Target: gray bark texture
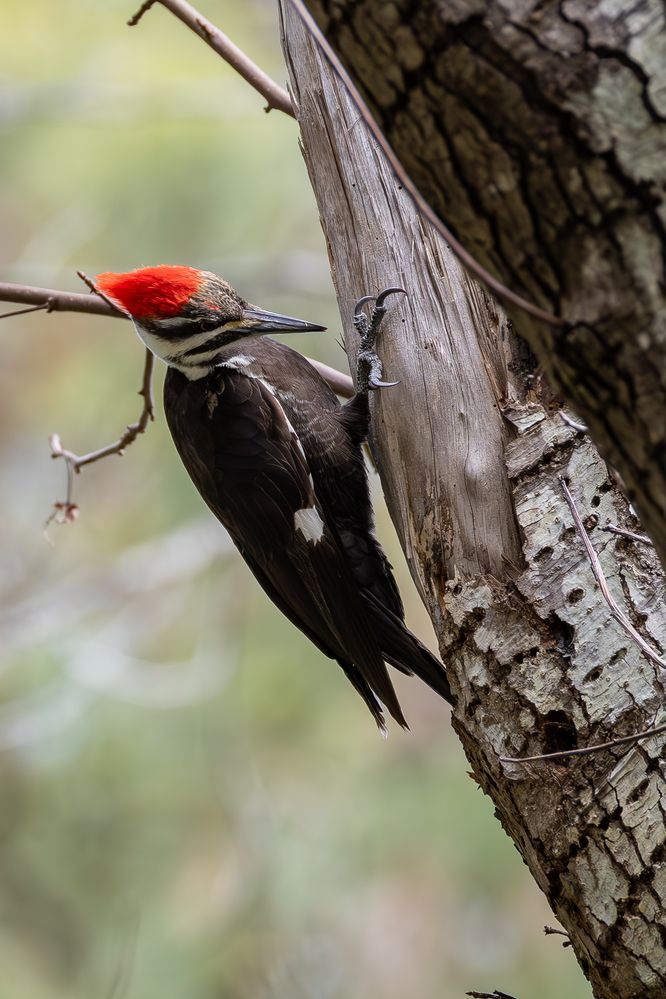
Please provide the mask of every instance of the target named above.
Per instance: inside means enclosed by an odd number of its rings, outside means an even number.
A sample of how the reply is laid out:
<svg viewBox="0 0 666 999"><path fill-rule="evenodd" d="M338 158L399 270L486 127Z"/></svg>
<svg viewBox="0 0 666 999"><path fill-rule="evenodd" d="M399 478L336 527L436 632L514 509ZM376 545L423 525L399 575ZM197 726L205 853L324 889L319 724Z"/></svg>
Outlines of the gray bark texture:
<svg viewBox="0 0 666 999"><path fill-rule="evenodd" d="M567 322L563 330L553 330L513 307L508 314L559 390L588 425L603 454L622 475L629 494L666 565L666 10L663 0L390 0L308 0L308 5L366 99L383 132L421 193L475 258L506 285Z"/></svg>
<svg viewBox="0 0 666 999"><path fill-rule="evenodd" d="M645 729L664 718L664 672L613 618L600 592L563 495L561 477L566 478L600 560L611 592L641 636L662 656L666 641L663 575L655 551L604 531L607 521L637 527L629 506L591 441L562 420L559 404L500 308L464 272L443 240L419 215L391 171L352 101L289 3L283 0L283 41L308 169L320 210L352 368L356 341L350 315L357 298L393 284L408 289L409 300L395 298L378 343L386 378L401 383L373 396L373 445L386 497L413 575L430 612L458 700L452 718L479 785L491 796L498 816L571 938L576 955L598 998L666 997L666 799L662 736L587 757L527 765L501 763L500 756L520 756L582 746ZM587 359L593 370L581 369L577 377L595 379L594 360Z"/></svg>

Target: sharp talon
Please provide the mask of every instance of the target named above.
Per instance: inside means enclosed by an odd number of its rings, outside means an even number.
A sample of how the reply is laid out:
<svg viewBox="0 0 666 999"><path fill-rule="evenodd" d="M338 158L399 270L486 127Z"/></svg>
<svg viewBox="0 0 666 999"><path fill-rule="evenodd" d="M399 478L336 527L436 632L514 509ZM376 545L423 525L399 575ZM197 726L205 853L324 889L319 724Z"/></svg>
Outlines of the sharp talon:
<svg viewBox="0 0 666 999"><path fill-rule="evenodd" d="M400 293L408 296L407 290L397 287L393 288L389 288L382 291L376 299L375 308L381 308L386 298L393 294ZM365 301L370 300L367 298L360 301Z"/></svg>
<svg viewBox="0 0 666 999"><path fill-rule="evenodd" d="M361 307L368 302L375 302L375 296L368 295L359 299L356 304L354 308L354 316L360 314Z"/></svg>
<svg viewBox="0 0 666 999"><path fill-rule="evenodd" d="M385 388L394 387L400 384L399 380L391 382L387 382L379 380L371 380L369 383L369 388L374 389L380 389Z"/></svg>

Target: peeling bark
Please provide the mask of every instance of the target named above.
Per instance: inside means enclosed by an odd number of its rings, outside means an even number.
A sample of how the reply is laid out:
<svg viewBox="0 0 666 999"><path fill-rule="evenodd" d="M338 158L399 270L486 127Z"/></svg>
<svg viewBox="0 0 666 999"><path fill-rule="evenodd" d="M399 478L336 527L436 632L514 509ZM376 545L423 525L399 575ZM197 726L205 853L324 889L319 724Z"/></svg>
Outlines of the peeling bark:
<svg viewBox="0 0 666 999"><path fill-rule="evenodd" d="M364 96L390 144L426 199L474 256L509 287L567 321L564 331L554 332L515 308L509 315L564 396L586 422L603 453L619 471L666 565L666 9L660 0L627 3L614 0L448 0L390 0L309 0L308 4Z"/></svg>
<svg viewBox="0 0 666 999"><path fill-rule="evenodd" d="M612 619L598 589L563 496L559 476L567 477L614 595L640 633L662 653L666 645L663 577L654 551L602 530L607 521L636 528L636 521L591 441L561 420L559 405L500 309L464 273L442 239L420 219L391 172L355 108L288 3L283 5L284 45L298 111L304 154L319 206L352 363L356 344L350 315L356 298L389 285L403 285L411 297L388 314L379 347L387 379L400 378L400 385L373 396L373 444L387 500L413 574L432 617L458 699L452 719L480 785L492 797L499 817L572 940L573 948L598 997L620 999L666 995L666 842L663 738L560 764L502 764L498 758L576 747L641 730L663 717L663 676Z"/></svg>

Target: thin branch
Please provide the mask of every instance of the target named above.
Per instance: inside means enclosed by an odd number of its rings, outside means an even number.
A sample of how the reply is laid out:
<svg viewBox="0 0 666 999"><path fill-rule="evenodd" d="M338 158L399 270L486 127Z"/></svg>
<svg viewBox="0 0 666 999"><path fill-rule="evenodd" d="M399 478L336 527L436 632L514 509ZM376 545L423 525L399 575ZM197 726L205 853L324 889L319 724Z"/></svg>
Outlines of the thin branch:
<svg viewBox="0 0 666 999"><path fill-rule="evenodd" d="M100 315L113 318L128 319L128 315L116 307L110 300L99 297L99 293L92 295L63 292L51 289L8 283L0 283L0 301L31 304L47 312L70 312ZM332 367L312 358L307 359L313 365L336 393L344 397L351 397L354 393L353 381L350 376Z"/></svg>
<svg viewBox="0 0 666 999"><path fill-rule="evenodd" d="M51 311L50 303L48 302L43 304L31 306L22 309L10 311L6 313L0 314L0 319L4 319L21 315L37 311Z"/></svg>
<svg viewBox="0 0 666 999"><path fill-rule="evenodd" d="M74 312L101 315L117 318L128 318L126 314L99 297L80 293L72 293L37 287L18 284L0 282L0 301L29 305L50 312ZM14 315L10 312L7 317Z"/></svg>
<svg viewBox="0 0 666 999"><path fill-rule="evenodd" d="M634 532L609 523L601 529L646 545L653 546L652 540L646 535Z"/></svg>
<svg viewBox="0 0 666 999"><path fill-rule="evenodd" d="M639 647L647 658L662 669L666 669L666 661L658 655L645 639L639 634L617 603L610 592L598 557L590 540L589 535L583 523L571 493L564 478L560 475L560 482L565 498L573 517L576 528L585 548L592 569L603 596L614 618Z"/></svg>
<svg viewBox="0 0 666 999"><path fill-rule="evenodd" d="M149 11L156 1L157 0L145 0L135 14L127 21L127 25L131 27L137 25L145 14Z"/></svg>
<svg viewBox="0 0 666 999"><path fill-rule="evenodd" d="M72 475L79 472L85 466L113 454L123 455L126 448L136 440L139 435L143 433L150 422L155 419L155 408L153 398L153 370L155 366L155 356L147 349L143 369L143 375L138 395L143 396L143 406L137 423L130 423L122 436L116 441L87 454L77 454L64 448L57 434L51 434L50 441L52 458L63 458L67 464L68 483L67 488L67 504L72 505Z"/></svg>
<svg viewBox="0 0 666 999"><path fill-rule="evenodd" d="M572 757L581 757L607 750L623 745L629 745L651 737L666 733L666 723L663 724L631 735L615 738L611 740L576 749L559 751L545 754L540 754L527 757L499 757L500 762L505 763L517 764L547 761Z"/></svg>
<svg viewBox="0 0 666 999"><path fill-rule="evenodd" d="M159 3L168 10L203 40L243 78L266 99L268 105L266 111L273 109L279 110L290 116L295 117L293 105L288 92L274 81L262 70L224 33L204 17L190 4L183 0L146 0L134 16L127 22L129 26L136 26L144 15L155 3Z"/></svg>
<svg viewBox="0 0 666 999"><path fill-rule="evenodd" d="M557 935L562 936L566 938L561 945L565 948L572 946L572 942L570 936L566 931L553 927L546 925L544 927L544 933L546 936L553 935Z"/></svg>
<svg viewBox="0 0 666 999"><path fill-rule="evenodd" d="M45 524L45 530L53 521L62 524L70 523L77 519L79 509L73 498L74 475L79 473L82 467L114 454L123 455L125 448L146 430L149 422L154 420L154 404L152 386L154 366L154 355L146 349L141 387L139 393L143 398L143 406L139 419L133 424L129 425L119 439L115 443L81 456L77 455L63 447L58 433L50 436L51 458L64 458L67 470L67 492L65 501L55 501L51 514ZM78 275L94 294L91 300L102 302L110 311L111 315L129 316L124 310L120 310L103 292L97 289L93 281L83 271L77 271ZM55 305L54 296L50 294L45 305L32 307L35 309L44 308L48 311L54 311Z"/></svg>
<svg viewBox="0 0 666 999"><path fill-rule="evenodd" d="M78 518L79 508L73 500L73 486L74 470L71 462L67 460L67 491L65 501L54 501L51 513L44 524L44 532L54 522L61 525L74 522ZM53 458L59 455L64 456L59 436L53 433L49 439Z"/></svg>
<svg viewBox="0 0 666 999"><path fill-rule="evenodd" d="M374 118L367 104L339 58L302 0L290 1L338 76L345 85L365 124L382 150L401 185L407 191L422 214L445 240L463 265L483 284L492 290L497 296L551 327L560 328L566 325L564 319L549 312L529 301L507 287L478 262L453 234L426 200L408 174Z"/></svg>
<svg viewBox="0 0 666 999"><path fill-rule="evenodd" d="M564 410L560 410L559 415L563 422L575 430L580 433L587 433L588 429L586 425L581 422L575 420L567 414Z"/></svg>
<svg viewBox="0 0 666 999"><path fill-rule="evenodd" d="M122 308L115 303L102 291L95 285L94 281L90 278L81 270L76 271L78 277L85 283L93 294L103 301L113 310L118 311L127 318L131 318L130 314L123 308Z"/></svg>

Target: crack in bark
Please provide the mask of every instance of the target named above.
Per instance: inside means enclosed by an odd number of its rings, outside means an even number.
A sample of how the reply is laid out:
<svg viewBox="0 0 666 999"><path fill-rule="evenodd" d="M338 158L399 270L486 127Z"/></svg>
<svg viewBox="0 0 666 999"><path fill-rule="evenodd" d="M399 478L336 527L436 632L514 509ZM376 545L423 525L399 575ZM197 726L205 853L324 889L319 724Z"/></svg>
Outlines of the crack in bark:
<svg viewBox="0 0 666 999"><path fill-rule="evenodd" d="M336 266L333 270L343 308L357 285L376 285L397 271L409 275L415 320L407 338L386 342L387 362L400 368L405 389L379 399L375 432L379 466L389 505L428 604L458 698L454 723L481 788L493 798L499 819L554 906L599 997L613 999L666 994L666 971L653 942L660 939L654 918L666 856L665 808L655 793L663 769L645 759L659 754L666 738L636 752L622 748L557 765L500 764L498 757L515 748L601 740L647 727L663 702L663 690L635 646L609 624L609 610L597 598L588 562L576 538L556 479L559 472L575 483L584 511L620 524L631 519L621 493L607 481L607 470L590 441L563 425L540 390L541 379L530 378L529 354L503 326L501 366L490 346L498 337L496 312L483 312L486 298L460 277L457 266L395 191L395 185L356 130L352 144L346 130L359 119L335 86L321 85L318 68L310 85L299 85L308 71L300 49L294 84L301 110L305 152ZM613 340L604 324L618 317L605 286L588 325L548 339L549 348L565 353L568 377L580 388L585 358L594 368L582 390L606 397L618 424L629 405L641 406L640 386L618 387L601 362L616 341L629 351L633 341L619 330ZM537 191L564 185L570 202L554 193L568 221L591 205L593 218L580 235L604 229L603 213L618 212L618 241L603 244L614 269L622 266L622 226L636 204L624 206L625 189L610 176L605 159L588 150L579 171L576 145ZM655 589L664 581L644 551L624 546L620 570L629 582L621 597L651 617L645 626L661 635L665 623L644 592L650 578ZM354 3L354 35L343 29L349 46L367 29L374 40L386 17L404 17L405 5L372 6L373 24L362 27L368 4ZM421 115L409 133L436 195L438 177L424 152L430 121ZM491 478L500 457L487 443L501 440L512 492L505 506L508 478ZM336 163L325 164L320 120L335 121L324 134L337 142ZM370 63L385 60L392 46L369 44L364 76L371 81ZM598 556L612 578L613 544L606 540ZM425 414L414 410L411 399L426 384ZM470 209L466 203L450 206L457 225ZM492 523L488 491L505 512ZM647 444L625 456L639 469ZM504 531L499 559L484 553ZM469 457L491 459L470 477ZM540 164L524 158L525 183ZM476 416L487 397L490 403L473 437ZM457 163L469 185L475 182L467 162ZM470 315L481 351L470 346ZM419 3L417 33L430 6ZM622 318L630 331L635 317L630 309ZM534 239L551 239L547 225ZM441 174L450 182L454 164ZM562 136L554 129L555 152Z"/></svg>
<svg viewBox="0 0 666 999"><path fill-rule="evenodd" d="M655 48L646 48L660 13L654 0L613 14L611 34L604 4L522 5L520 15L498 0L482 4L463 0L447 7L410 0L380 7L360 0L351 5L341 0L312 0L315 10L335 10L328 23L330 40L361 72L361 86L393 146L418 184L425 183L430 201L464 243L476 240L485 260L509 285L539 301L553 302L576 324L579 342L548 337L522 314L515 313L516 322L605 448L640 504L647 528L665 553L663 523L666 517L666 432L658 429L666 393L656 374L666 354L659 316L664 307L666 263L666 218L663 174L654 137L645 152L636 122L654 130L665 120L650 91L656 73ZM508 195L489 192L484 177L501 163L498 147L509 157L512 194L525 218L510 219ZM613 364L624 380L620 394L613 376L602 386L600 372L615 352L622 360ZM618 101L608 88L614 79L625 103L617 105L625 116L613 130L611 115ZM579 377L590 350L599 352L593 376ZM429 159L442 148L451 159L442 172ZM625 48L626 39L637 39L643 33L640 49ZM655 364L646 372L643 360L648 349ZM599 406L598 392L606 389L607 402ZM407 49L399 47L404 25ZM635 132L638 144L635 156L631 146ZM379 91L388 78L392 90ZM652 157L643 168L641 156Z"/></svg>
<svg viewBox="0 0 666 999"><path fill-rule="evenodd" d="M563 21L578 28L581 32L585 52L593 55L600 60L613 60L629 70L641 86L641 99L646 110L654 122L659 123L666 122L666 116L660 114L653 104L648 93L648 88L651 78L641 65L635 60L631 58L627 51L602 44L591 44L589 26L580 19L569 17L564 9L565 0L559 3L559 12Z"/></svg>

